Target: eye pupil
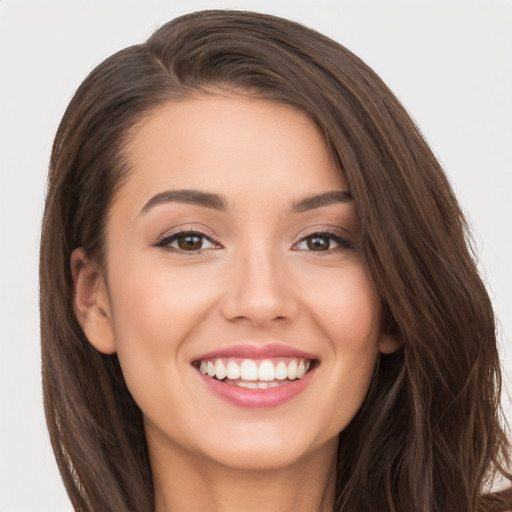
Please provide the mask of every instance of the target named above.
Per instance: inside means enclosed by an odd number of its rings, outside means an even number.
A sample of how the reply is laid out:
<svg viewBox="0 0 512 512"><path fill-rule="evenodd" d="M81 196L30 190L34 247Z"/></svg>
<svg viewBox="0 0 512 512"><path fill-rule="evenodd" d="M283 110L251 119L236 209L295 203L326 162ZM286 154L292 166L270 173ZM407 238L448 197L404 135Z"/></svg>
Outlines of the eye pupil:
<svg viewBox="0 0 512 512"><path fill-rule="evenodd" d="M198 250L202 248L202 237L195 235L184 235L179 237L178 238L178 245L180 249L187 250Z"/></svg>
<svg viewBox="0 0 512 512"><path fill-rule="evenodd" d="M308 249L312 250L313 251L321 251L328 250L329 248L330 242L328 237L319 236L315 236L307 239L307 243Z"/></svg>

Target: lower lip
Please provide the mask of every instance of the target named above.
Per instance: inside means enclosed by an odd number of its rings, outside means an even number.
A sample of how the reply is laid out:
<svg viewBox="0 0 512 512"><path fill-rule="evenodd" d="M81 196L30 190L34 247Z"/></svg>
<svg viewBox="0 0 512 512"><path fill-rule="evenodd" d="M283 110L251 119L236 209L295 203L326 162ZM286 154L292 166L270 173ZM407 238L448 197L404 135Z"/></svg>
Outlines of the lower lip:
<svg viewBox="0 0 512 512"><path fill-rule="evenodd" d="M314 369L305 375L304 377L276 387L264 389L253 389L243 388L235 385L227 384L209 377L198 372L198 374L209 389L213 393L220 398L233 405L246 408L268 408L277 407L290 401L304 390L310 382Z"/></svg>

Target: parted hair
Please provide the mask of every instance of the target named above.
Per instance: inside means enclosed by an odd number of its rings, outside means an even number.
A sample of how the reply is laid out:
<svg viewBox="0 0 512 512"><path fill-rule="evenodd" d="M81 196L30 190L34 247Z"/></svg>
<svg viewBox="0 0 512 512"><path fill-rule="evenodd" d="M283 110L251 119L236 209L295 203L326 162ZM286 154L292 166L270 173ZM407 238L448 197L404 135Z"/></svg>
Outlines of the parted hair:
<svg viewBox="0 0 512 512"><path fill-rule="evenodd" d="M107 213L131 168L125 152L138 122L161 104L217 89L238 91L292 106L309 116L322 134L353 197L361 228L364 259L385 311L385 329L400 340L402 349L391 355L381 355L376 376L360 411L339 437L335 506L336 512L479 512L506 509L512 500L509 492L487 493L493 475L499 473L509 480L510 448L501 422L500 407L501 379L493 308L476 266L465 220L444 172L409 115L389 89L371 69L343 46L300 24L264 14L233 11L202 11L179 17L162 26L145 43L127 48L104 60L80 85L63 117L54 141L42 231L40 262L40 295L43 381L45 413L54 453L71 502L77 512L147 512L154 509L153 479L141 414L125 384L117 356L98 353L87 340L74 313L70 255L79 246L100 266L104 265Z"/></svg>

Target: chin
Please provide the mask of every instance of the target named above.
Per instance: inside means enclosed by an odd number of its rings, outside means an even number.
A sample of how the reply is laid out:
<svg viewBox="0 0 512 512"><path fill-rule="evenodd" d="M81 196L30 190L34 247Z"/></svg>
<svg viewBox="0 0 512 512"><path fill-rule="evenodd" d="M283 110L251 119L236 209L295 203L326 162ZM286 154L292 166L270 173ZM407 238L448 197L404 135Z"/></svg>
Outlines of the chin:
<svg viewBox="0 0 512 512"><path fill-rule="evenodd" d="M205 440L205 444L202 448L203 456L216 463L234 470L261 471L278 470L293 466L315 456L316 453L325 452L332 453L336 449L338 441L337 433L328 438L324 438L325 432L321 437L302 429L298 425L289 426L281 429L247 425L246 429L239 425L235 433L229 429L224 429L225 436L212 436Z"/></svg>

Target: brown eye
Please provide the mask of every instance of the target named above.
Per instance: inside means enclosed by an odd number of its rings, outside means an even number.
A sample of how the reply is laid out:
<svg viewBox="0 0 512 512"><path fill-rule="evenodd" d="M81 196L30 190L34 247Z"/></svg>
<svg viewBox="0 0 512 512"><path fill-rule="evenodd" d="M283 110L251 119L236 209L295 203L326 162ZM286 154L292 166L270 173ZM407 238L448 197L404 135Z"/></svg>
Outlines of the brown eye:
<svg viewBox="0 0 512 512"><path fill-rule="evenodd" d="M182 235L176 238L177 244L179 248L185 251L196 251L202 249L203 243L203 237L193 234L189 234L187 235Z"/></svg>
<svg viewBox="0 0 512 512"><path fill-rule="evenodd" d="M330 241L329 237L325 236L320 236L316 235L316 236L307 237L306 241L308 249L312 251L327 251L330 247Z"/></svg>
<svg viewBox="0 0 512 512"><path fill-rule="evenodd" d="M220 248L220 245L213 241L212 239L200 232L190 231L188 232L181 232L169 235L155 244L155 246L175 252L181 253L188 252L192 253L210 249Z"/></svg>
<svg viewBox="0 0 512 512"><path fill-rule="evenodd" d="M318 252L333 253L341 251L345 249L353 249L355 246L351 241L335 233L329 232L316 232L318 233L313 233L301 239L298 243L293 246L294 250L313 252Z"/></svg>

